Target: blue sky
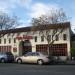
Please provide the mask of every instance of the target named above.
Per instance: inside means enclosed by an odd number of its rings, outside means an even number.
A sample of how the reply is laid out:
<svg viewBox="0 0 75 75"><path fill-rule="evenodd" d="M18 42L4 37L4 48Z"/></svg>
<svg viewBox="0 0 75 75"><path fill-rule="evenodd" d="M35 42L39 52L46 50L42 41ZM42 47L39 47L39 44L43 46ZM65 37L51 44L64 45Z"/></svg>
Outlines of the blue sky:
<svg viewBox="0 0 75 75"><path fill-rule="evenodd" d="M10 15L15 15L19 17L20 18L20 22L24 23L20 26L18 27L25 26L29 26L31 22L31 20L34 16L34 18L37 17L41 16L43 14L47 14L45 13L49 12L50 9L56 9L63 8L64 11L69 18L70 21L72 26L71 26L73 31L74 31L75 25L75 0L0 0L0 11L2 11L8 13Z"/></svg>

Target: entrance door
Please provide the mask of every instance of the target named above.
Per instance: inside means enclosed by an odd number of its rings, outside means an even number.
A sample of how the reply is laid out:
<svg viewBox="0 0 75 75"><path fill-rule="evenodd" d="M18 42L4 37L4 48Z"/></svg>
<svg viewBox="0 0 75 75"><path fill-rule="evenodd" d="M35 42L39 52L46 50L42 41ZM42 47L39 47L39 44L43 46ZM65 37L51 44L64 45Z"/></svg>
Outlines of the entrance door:
<svg viewBox="0 0 75 75"><path fill-rule="evenodd" d="M26 41L22 41L22 54L26 54L27 52L31 52L32 51L32 47L30 41L28 40L24 40Z"/></svg>

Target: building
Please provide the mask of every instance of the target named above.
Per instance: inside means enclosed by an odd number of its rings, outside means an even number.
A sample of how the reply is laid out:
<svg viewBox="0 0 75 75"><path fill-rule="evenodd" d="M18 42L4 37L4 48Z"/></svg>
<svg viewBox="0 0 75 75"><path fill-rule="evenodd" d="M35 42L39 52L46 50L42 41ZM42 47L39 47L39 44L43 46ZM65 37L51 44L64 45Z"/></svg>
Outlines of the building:
<svg viewBox="0 0 75 75"><path fill-rule="evenodd" d="M0 51L2 52L7 51L11 51L15 56L22 55L27 52L31 51L35 52L36 51L45 52L43 53L47 52L47 47L48 45L47 40L40 35L39 34L39 29L37 26L34 31L33 29L32 31L32 27L30 26L31 27L16 28L17 29L4 30L0 31ZM52 35L53 29L58 29L59 32L63 27L64 31L63 32L59 34L58 39L57 41L56 39L52 45L51 43L50 50L52 50L53 54L53 56L62 56L60 57L70 56L70 38L71 34L69 33L71 32L70 23L68 22L64 22L66 23L62 23L47 25L42 25L44 26L40 28L43 28L41 29L45 31L46 30L50 30L49 35L53 36Z"/></svg>

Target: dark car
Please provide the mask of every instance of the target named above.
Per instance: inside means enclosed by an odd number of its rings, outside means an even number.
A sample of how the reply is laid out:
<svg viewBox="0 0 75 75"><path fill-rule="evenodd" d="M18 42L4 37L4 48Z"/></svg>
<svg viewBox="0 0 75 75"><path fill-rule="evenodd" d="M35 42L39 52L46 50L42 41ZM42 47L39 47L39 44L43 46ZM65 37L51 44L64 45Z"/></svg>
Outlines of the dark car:
<svg viewBox="0 0 75 75"><path fill-rule="evenodd" d="M12 53L10 52L1 52L0 55L0 62L4 63L5 62L13 62L14 61L14 57Z"/></svg>

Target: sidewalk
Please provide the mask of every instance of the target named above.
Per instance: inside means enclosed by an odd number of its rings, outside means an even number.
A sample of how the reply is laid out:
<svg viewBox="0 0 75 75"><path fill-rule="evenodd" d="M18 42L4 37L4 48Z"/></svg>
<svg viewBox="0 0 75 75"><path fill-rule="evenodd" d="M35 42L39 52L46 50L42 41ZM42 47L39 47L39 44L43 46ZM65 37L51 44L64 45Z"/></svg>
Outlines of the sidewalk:
<svg viewBox="0 0 75 75"><path fill-rule="evenodd" d="M61 65L75 65L75 60L69 60L65 61L56 61L51 64L55 64L56 66L56 64Z"/></svg>
<svg viewBox="0 0 75 75"><path fill-rule="evenodd" d="M70 60L66 61L66 64L73 65L75 65L75 60Z"/></svg>

